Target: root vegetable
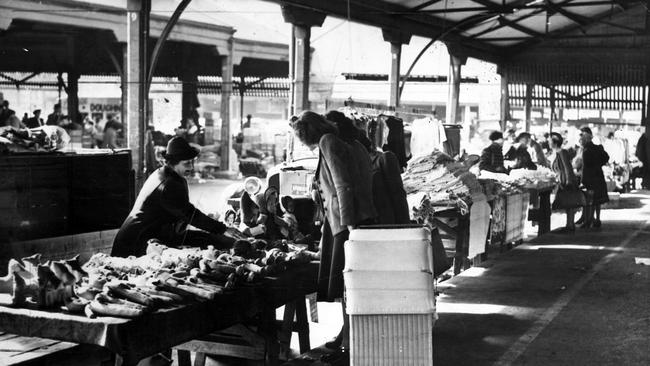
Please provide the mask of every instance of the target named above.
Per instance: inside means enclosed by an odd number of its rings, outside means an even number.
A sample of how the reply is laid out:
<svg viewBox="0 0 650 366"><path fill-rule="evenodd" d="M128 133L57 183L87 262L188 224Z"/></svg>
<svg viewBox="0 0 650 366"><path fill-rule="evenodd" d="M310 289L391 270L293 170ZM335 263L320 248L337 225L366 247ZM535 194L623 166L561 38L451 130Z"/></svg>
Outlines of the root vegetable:
<svg viewBox="0 0 650 366"><path fill-rule="evenodd" d="M126 318L135 318L141 316L146 313L146 308L139 306L132 306L138 304L128 304L128 302L117 302L104 298L100 298L98 294L98 298L90 302L89 306L93 313L100 316L108 316Z"/></svg>
<svg viewBox="0 0 650 366"><path fill-rule="evenodd" d="M150 296L144 293L132 288L125 284L108 284L106 287L116 296L141 305L148 307L153 307L155 302Z"/></svg>
<svg viewBox="0 0 650 366"><path fill-rule="evenodd" d="M95 288L87 286L79 286L75 288L75 295L79 297L80 298L85 299L90 301L94 299L97 294L101 292L101 291Z"/></svg>
<svg viewBox="0 0 650 366"><path fill-rule="evenodd" d="M66 285L71 285L75 283L75 278L67 269L64 263L58 261L54 261L50 263L50 268L56 277L60 280Z"/></svg>
<svg viewBox="0 0 650 366"><path fill-rule="evenodd" d="M80 313L84 312L84 308L85 309L88 302L78 298L69 298L65 300L65 308L71 313Z"/></svg>
<svg viewBox="0 0 650 366"><path fill-rule="evenodd" d="M172 303L179 303L183 301L183 297L177 294L170 292L166 291L158 290L154 287L145 287L141 288L141 290L150 296L154 297L154 298L158 297L165 298L172 300Z"/></svg>
<svg viewBox="0 0 650 366"><path fill-rule="evenodd" d="M79 254L71 259L64 261L67 270L74 276L76 283L80 283L84 277L88 277L88 273L82 269L81 265L79 262Z"/></svg>

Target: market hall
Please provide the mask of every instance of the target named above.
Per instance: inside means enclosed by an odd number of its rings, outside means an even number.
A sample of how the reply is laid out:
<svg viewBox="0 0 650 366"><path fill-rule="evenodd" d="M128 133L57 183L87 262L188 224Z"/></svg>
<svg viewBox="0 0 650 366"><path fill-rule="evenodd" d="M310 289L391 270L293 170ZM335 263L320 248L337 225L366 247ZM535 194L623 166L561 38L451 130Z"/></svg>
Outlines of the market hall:
<svg viewBox="0 0 650 366"><path fill-rule="evenodd" d="M357 364L361 365L500 364L647 364L648 314L647 184L648 161L646 132L648 4L638 1L339 1L321 2L305 0L258 2L259 10L217 11L216 2L202 1L204 14L250 12L262 17L270 6L292 28L289 45L233 37L235 28L179 19L192 1L171 2L163 16L154 14L155 4L146 0L130 0L114 7L74 1L55 0L44 2L2 2L2 77L13 85L18 102L3 98L0 156L2 169L2 264L0 327L2 364L193 364ZM311 67L321 62L313 32L334 17L379 28L388 53L388 76L357 75L349 78L380 80L387 94L378 102L359 93L335 100L325 98ZM105 73L115 76L121 87L121 122L106 121L102 138L121 138L122 147L95 148L91 115L79 105L79 77ZM410 76L414 64L435 41L444 42L449 57L445 108L409 104L409 81L442 79ZM499 117L493 121L471 120L476 107L463 105L463 72L472 58L492 63L501 77L495 91ZM244 123L244 94L249 99L284 98L283 137L268 147L253 132L272 128L250 115ZM161 76L178 78L180 128L159 142L152 96L160 91ZM20 95L20 87L59 89L52 123L20 117ZM197 113L201 92L219 94L219 121ZM402 54L417 36L430 40L405 74L401 66ZM119 234L152 216L161 229L147 224L136 238ZM200 204L203 191L222 196L218 205ZM55 42L67 45L66 52L50 57ZM67 115L61 114L61 92L66 92ZM215 164L200 160L211 153ZM240 106L232 102L238 88ZM241 115L229 116L234 106Z"/></svg>

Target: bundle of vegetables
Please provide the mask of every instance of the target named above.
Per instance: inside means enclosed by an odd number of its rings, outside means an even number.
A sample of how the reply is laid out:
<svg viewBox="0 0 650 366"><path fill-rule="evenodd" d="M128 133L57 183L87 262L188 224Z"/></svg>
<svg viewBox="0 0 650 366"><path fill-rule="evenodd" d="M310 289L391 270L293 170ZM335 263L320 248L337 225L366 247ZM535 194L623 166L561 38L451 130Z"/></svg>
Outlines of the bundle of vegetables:
<svg viewBox="0 0 650 366"><path fill-rule="evenodd" d="M260 239L254 242L239 240L230 251L219 251L213 247L180 249L167 247L154 239L148 243L146 254L140 257L113 257L100 253L94 255L84 266L80 265L78 256L69 260L41 262L40 254L18 260L13 259L8 262L9 274L0 278L0 293L8 294L11 298L10 304L17 307L40 308L62 308L66 311L94 316L136 317L159 308L194 301L211 300L226 290L235 288L239 284L255 282L266 276L275 275L295 263L309 262L313 256L283 241L270 244Z"/></svg>

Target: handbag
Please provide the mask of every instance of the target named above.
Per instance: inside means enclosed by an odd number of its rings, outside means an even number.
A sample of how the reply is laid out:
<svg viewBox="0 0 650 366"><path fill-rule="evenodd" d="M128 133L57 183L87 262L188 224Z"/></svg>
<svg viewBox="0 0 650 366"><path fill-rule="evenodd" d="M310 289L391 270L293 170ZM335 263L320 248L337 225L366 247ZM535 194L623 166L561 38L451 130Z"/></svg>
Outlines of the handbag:
<svg viewBox="0 0 650 366"><path fill-rule="evenodd" d="M585 196L580 190L574 189L560 189L557 193L553 202L552 207L553 210L565 209L578 208L586 206L586 201Z"/></svg>

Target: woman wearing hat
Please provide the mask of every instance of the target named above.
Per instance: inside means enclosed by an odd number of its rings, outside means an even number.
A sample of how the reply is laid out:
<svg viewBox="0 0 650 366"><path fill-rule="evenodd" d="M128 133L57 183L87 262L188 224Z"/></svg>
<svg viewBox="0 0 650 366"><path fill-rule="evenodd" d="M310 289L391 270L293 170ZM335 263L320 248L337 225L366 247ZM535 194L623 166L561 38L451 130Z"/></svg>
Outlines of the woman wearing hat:
<svg viewBox="0 0 650 366"><path fill-rule="evenodd" d="M499 131L493 131L489 136L489 138L492 143L482 151L479 164L479 169L496 173L507 173L503 162L504 159L503 154L503 142L504 144L503 134Z"/></svg>
<svg viewBox="0 0 650 366"><path fill-rule="evenodd" d="M148 240L154 238L160 239L164 244L172 246L185 245L200 246L214 245L219 248L230 248L234 240L222 235L226 230L226 225L209 217L192 205L189 201L189 195L186 177L193 173L193 161L198 155L199 151L189 145L187 141L180 137L175 137L170 140L164 153L165 165L152 173L143 185L132 210L123 223L114 241L111 255L124 257L132 255L137 256L145 254ZM204 231L192 230L182 230L191 225Z"/></svg>

